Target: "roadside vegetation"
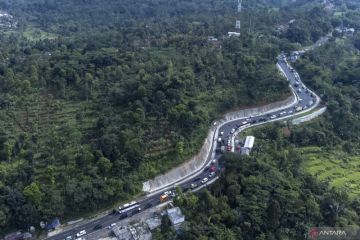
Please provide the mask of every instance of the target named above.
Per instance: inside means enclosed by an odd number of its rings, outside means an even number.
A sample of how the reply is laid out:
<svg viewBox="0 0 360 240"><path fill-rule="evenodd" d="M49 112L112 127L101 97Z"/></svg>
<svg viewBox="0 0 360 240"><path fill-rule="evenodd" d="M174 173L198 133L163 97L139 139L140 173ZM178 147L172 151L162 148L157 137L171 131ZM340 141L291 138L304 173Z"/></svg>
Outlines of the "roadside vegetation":
<svg viewBox="0 0 360 240"><path fill-rule="evenodd" d="M233 7L217 1L202 2L180 1L109 1L105 5L100 1L0 1L0 6L18 19L18 28L2 29L0 54L0 233L19 228L26 229L31 225L38 226L39 221L51 221L56 216L65 221L132 198L140 193L142 182L181 163L199 150L207 133L210 123L222 113L235 107L246 107L281 100L291 95L285 79L281 77L274 63L278 50L278 40L266 35L260 39L245 34L242 39L221 39L232 22ZM263 26L267 18L259 18L252 21L255 26ZM214 43L208 40L208 35L219 36L219 41ZM267 41L266 46L258 47L263 41ZM214 15L220 17L214 22ZM158 10L151 12L148 7Z"/></svg>

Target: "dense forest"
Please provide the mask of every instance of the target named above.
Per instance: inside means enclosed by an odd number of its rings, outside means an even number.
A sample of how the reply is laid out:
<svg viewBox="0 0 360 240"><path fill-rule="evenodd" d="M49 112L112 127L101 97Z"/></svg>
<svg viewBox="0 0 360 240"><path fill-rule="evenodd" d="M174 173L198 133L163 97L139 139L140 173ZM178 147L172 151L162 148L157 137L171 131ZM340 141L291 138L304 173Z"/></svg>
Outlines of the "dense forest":
<svg viewBox="0 0 360 240"><path fill-rule="evenodd" d="M58 217L64 220L79 216L129 199L140 192L141 182L180 163L198 151L207 132L209 124L223 112L236 107L242 107L271 102L285 98L290 94L287 84L275 67L275 57L279 53L278 40L267 36L258 40L251 35L244 34L242 39L221 39L216 43L208 42L208 34L220 36L233 20L229 8L223 8L225 3L186 1L168 1L126 2L112 1L105 5L97 1L3 1L0 5L19 22L16 28L2 29L3 33L0 37L0 126L0 225L2 230L28 227ZM157 15L143 13L149 4L161 12ZM262 26L267 18L252 21L255 26ZM224 15L218 20L214 20L213 15ZM110 11L116 15L109 19ZM258 11L266 12L264 7Z"/></svg>

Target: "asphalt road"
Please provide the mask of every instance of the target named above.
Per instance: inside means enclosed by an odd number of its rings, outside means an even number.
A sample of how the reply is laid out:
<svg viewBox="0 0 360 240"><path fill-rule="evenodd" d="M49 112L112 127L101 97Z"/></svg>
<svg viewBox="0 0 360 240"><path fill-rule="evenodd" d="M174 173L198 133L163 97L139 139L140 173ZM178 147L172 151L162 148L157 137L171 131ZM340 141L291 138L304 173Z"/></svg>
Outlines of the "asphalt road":
<svg viewBox="0 0 360 240"><path fill-rule="evenodd" d="M291 116L296 113L296 107L308 108L315 104L316 98L305 86L301 81L299 76L287 63L280 54L278 62L290 84L295 91L297 96L300 100L295 107L291 107L275 111L268 114L253 117L246 119L235 120L227 123L219 129L219 133L223 132L222 137L222 142L221 144L226 146L228 144L227 139L229 139L233 130L243 125L245 121L251 126L253 124L264 123L281 117ZM86 230L86 234L96 231L95 226L99 225L103 228L108 227L110 224L118 222L121 215L117 213L115 214L111 214L80 226L75 227L70 230L62 232L52 237L46 239L56 240L65 239L70 235L74 240L76 234L82 230ZM192 183L196 183L198 186L202 185L201 180L206 177L209 179L210 169L206 166L202 172L193 176L179 186L184 190L190 189ZM163 193L158 193L139 201L138 203L141 209L148 208L160 204L160 195ZM217 162L221 155L215 148L213 143L212 149L213 153L215 150L215 158ZM127 211L128 217L134 214L133 210ZM214 159L208 159L209 163ZM82 236L86 239L86 235Z"/></svg>

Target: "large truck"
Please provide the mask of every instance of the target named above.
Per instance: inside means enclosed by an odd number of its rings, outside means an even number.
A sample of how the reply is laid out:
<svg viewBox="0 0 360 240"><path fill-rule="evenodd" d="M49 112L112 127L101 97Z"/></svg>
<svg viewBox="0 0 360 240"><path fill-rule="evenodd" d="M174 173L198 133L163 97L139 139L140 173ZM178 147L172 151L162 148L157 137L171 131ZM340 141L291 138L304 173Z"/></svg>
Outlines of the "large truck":
<svg viewBox="0 0 360 240"><path fill-rule="evenodd" d="M169 195L166 194L162 194L160 197L160 202L164 202L169 200Z"/></svg>

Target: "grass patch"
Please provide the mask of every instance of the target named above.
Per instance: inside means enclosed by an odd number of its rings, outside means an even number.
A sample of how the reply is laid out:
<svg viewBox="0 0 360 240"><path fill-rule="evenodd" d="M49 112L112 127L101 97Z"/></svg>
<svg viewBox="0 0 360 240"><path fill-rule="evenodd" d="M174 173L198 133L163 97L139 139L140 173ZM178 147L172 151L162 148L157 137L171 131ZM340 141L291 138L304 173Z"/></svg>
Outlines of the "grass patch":
<svg viewBox="0 0 360 240"><path fill-rule="evenodd" d="M303 157L304 155L305 162L303 166L306 171L321 181L325 181L329 183L330 187L341 189L346 189L348 192L350 197L352 198L356 196L360 193L360 156L350 156L343 152L339 151L327 152L323 152L321 148L311 147L309 148L302 148L301 150Z"/></svg>

